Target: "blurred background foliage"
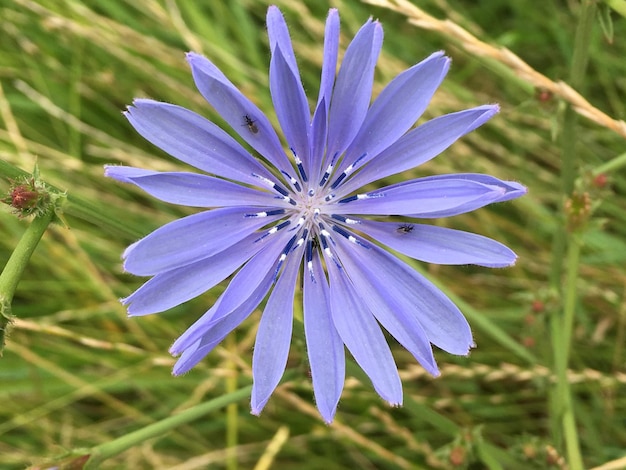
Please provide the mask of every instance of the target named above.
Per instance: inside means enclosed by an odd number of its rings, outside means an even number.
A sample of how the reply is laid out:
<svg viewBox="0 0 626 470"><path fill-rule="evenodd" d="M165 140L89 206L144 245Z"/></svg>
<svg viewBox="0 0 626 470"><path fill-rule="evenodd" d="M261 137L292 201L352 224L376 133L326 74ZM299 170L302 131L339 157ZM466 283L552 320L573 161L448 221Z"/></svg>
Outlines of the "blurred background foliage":
<svg viewBox="0 0 626 470"><path fill-rule="evenodd" d="M0 365L0 469L58 466L72 450L97 446L195 404L225 394L226 378L235 375L241 387L251 382L250 363L258 312L236 331L236 340L216 350L189 374L172 379L167 348L177 336L212 304L221 287L161 315L129 319L117 299L127 295L145 281L122 273L120 255L126 246L164 223L193 211L163 203L103 177L103 164L117 163L159 170L180 169L183 165L141 139L120 112L137 96L179 104L223 124L195 89L183 53L192 50L205 54L276 122L266 81L269 56L264 22L268 3L261 0L198 2L187 0L0 0L0 159L30 173L37 162L43 180L69 193L65 214L69 228L51 227L35 252L14 299L13 312L17 318ZM277 1L288 20L306 91L317 97L325 17L329 7L339 7L342 25L342 50L369 15L382 21L386 38L376 74L375 94L400 71L442 48L453 58L452 69L422 120L485 103L500 103L502 113L431 162L412 171L413 176L452 172L482 172L527 184L530 193L524 198L437 223L490 236L512 247L520 257L516 266L508 269L416 265L457 300L473 326L477 347L467 359L436 351L443 376L431 379L405 350L392 344L405 387L405 407L389 409L353 363L334 425L325 427L314 408L301 325L297 325L289 363L290 380L280 387L259 419L250 415L245 400L237 407L239 444L233 449L240 468L318 469L327 468L393 469L398 468L565 468L562 443L556 438L547 395L553 376L548 317L560 308L560 301L549 283L553 234L561 222L559 123L563 105L557 97L466 48L450 35L409 24L404 13L354 0L317 1ZM583 246L569 375L584 459L589 468L616 461L626 453L626 371L624 365L626 258L626 180L623 170L596 171L624 151L624 136L580 117L577 129L579 162L576 187L590 196L594 213L582 232ZM418 6L437 18L447 18L485 43L508 48L538 72L554 81L568 80L580 3L573 1L491 0L487 2L424 0ZM226 412L222 410L135 447L104 463L101 468L225 468L228 461ZM582 95L596 108L617 119L626 118L626 24L623 17L601 6L589 47L590 62ZM0 263L5 263L29 221L16 218L5 205L0 213ZM3 193L10 187L5 174L0 187Z"/></svg>

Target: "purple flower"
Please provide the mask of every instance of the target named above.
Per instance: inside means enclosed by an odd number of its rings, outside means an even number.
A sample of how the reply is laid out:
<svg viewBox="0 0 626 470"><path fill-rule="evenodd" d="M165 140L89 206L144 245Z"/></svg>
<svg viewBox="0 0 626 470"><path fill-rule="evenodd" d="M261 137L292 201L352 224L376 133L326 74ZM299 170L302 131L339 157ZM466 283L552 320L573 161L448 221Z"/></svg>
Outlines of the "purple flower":
<svg viewBox="0 0 626 470"><path fill-rule="evenodd" d="M270 7L266 15L271 53L270 91L290 156L264 113L239 91L210 60L191 52L187 56L198 90L260 158L256 157L216 125L183 107L138 98L125 114L136 130L157 147L206 173L160 172L121 166L106 166L106 176L136 185L162 201L209 209L165 225L129 247L124 254L124 268L132 274L153 277L123 301L132 317L165 311L203 293L232 275L230 282L215 304L172 345L170 353L181 356L173 369L175 376L189 371L267 298L260 321L253 356L252 413L260 413L284 373L291 340L295 286L302 284L305 335L317 408L327 423L334 417L345 379L344 344L383 399L396 406L402 403L401 381L381 325L433 375L439 374L430 343L453 354L466 355L473 343L469 325L457 307L427 279L378 245L385 245L408 256L431 263L502 267L514 264L516 255L502 244L479 235L418 223L371 220L368 216L401 216L423 219L451 216L522 196L527 190L519 184L480 174L449 174L415 179L374 190L362 189L365 185L423 164L498 113L497 105L487 105L442 116L412 129L446 74L451 61L439 51L394 78L370 106L374 70L384 37L380 23L368 20L349 45L338 73L339 14L331 9L327 18L320 94L312 117L286 24L278 7Z"/></svg>

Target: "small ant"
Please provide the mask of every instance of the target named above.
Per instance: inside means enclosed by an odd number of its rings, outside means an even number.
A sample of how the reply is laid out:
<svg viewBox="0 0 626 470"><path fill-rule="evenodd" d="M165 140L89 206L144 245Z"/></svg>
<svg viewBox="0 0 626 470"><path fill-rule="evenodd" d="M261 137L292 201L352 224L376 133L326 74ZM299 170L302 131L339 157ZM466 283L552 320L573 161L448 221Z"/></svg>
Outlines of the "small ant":
<svg viewBox="0 0 626 470"><path fill-rule="evenodd" d="M410 233L414 230L414 226L410 224L406 223L405 224L399 225L397 229L396 230L398 233L403 235L406 234Z"/></svg>
<svg viewBox="0 0 626 470"><path fill-rule="evenodd" d="M251 133L253 134L257 134L258 132L258 128L256 124L255 123L256 121L251 118L247 113L246 115L244 115L245 124L248 128Z"/></svg>

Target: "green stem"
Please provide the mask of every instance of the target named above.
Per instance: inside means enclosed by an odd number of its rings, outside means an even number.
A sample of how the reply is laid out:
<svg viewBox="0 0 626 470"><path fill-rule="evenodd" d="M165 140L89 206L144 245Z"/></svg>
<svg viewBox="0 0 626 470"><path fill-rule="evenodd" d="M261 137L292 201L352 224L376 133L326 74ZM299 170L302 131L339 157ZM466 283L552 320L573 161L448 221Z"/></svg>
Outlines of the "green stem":
<svg viewBox="0 0 626 470"><path fill-rule="evenodd" d="M592 170L592 175L597 176L601 174L607 174L626 166L626 153L623 153L597 167Z"/></svg>
<svg viewBox="0 0 626 470"><path fill-rule="evenodd" d="M4 346L6 331L11 319L11 303L16 289L30 258L40 240L54 216L54 208L50 207L44 214L34 218L15 248L0 275L0 355Z"/></svg>
<svg viewBox="0 0 626 470"><path fill-rule="evenodd" d="M578 234L567 232L568 219L565 213L561 225L555 236L553 243L552 263L550 273L550 283L555 290L563 295L563 313L554 312L551 318L551 329L554 367L557 381L551 400L553 429L555 443L564 441L570 470L583 470L583 464L575 420L571 390L567 374L572 337L575 310L577 302L577 284L580 254L580 245ZM589 54L589 47L595 15L595 0L582 0L570 73L570 84L578 91L583 87ZM562 192L565 200L570 198L574 190L575 180L578 169L578 160L576 150L577 116L569 104L564 111L561 139L562 158L561 175ZM564 257L566 261L566 278L562 286Z"/></svg>
<svg viewBox="0 0 626 470"><path fill-rule="evenodd" d="M584 469L579 443L572 400L572 396L567 375L571 345L577 299L577 285L581 245L577 236L570 241L567 257L567 273L564 294L564 307L562 323L561 343L562 347L557 354L561 357L557 365L557 371L558 395L562 401L561 420L570 470L580 470Z"/></svg>
<svg viewBox="0 0 626 470"><path fill-rule="evenodd" d="M100 445L91 449L90 457L83 468L86 470L92 470L100 467L101 463L107 459L117 455L124 451L149 439L160 437L169 431L177 427L195 420L211 412L222 408L227 405L238 401L248 396L251 391L252 386L247 386L236 391L185 410L173 416L167 418L109 442Z"/></svg>

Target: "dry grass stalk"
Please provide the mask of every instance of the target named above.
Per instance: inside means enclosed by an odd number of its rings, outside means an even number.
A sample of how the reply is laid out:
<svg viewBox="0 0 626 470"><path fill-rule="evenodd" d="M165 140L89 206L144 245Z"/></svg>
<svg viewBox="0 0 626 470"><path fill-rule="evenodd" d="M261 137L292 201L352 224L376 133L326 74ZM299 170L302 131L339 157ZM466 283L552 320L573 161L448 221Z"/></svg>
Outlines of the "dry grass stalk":
<svg viewBox="0 0 626 470"><path fill-rule="evenodd" d="M407 17L410 23L420 28L435 31L452 39L465 51L475 56L494 60L506 66L522 80L532 85L537 89L545 90L571 104L574 110L580 115L626 138L626 122L612 118L592 105L579 93L566 83L562 81L553 81L535 70L507 48L499 46L493 46L482 41L454 22L449 19L440 20L428 14L406 0L361 0L365 3L390 9Z"/></svg>

